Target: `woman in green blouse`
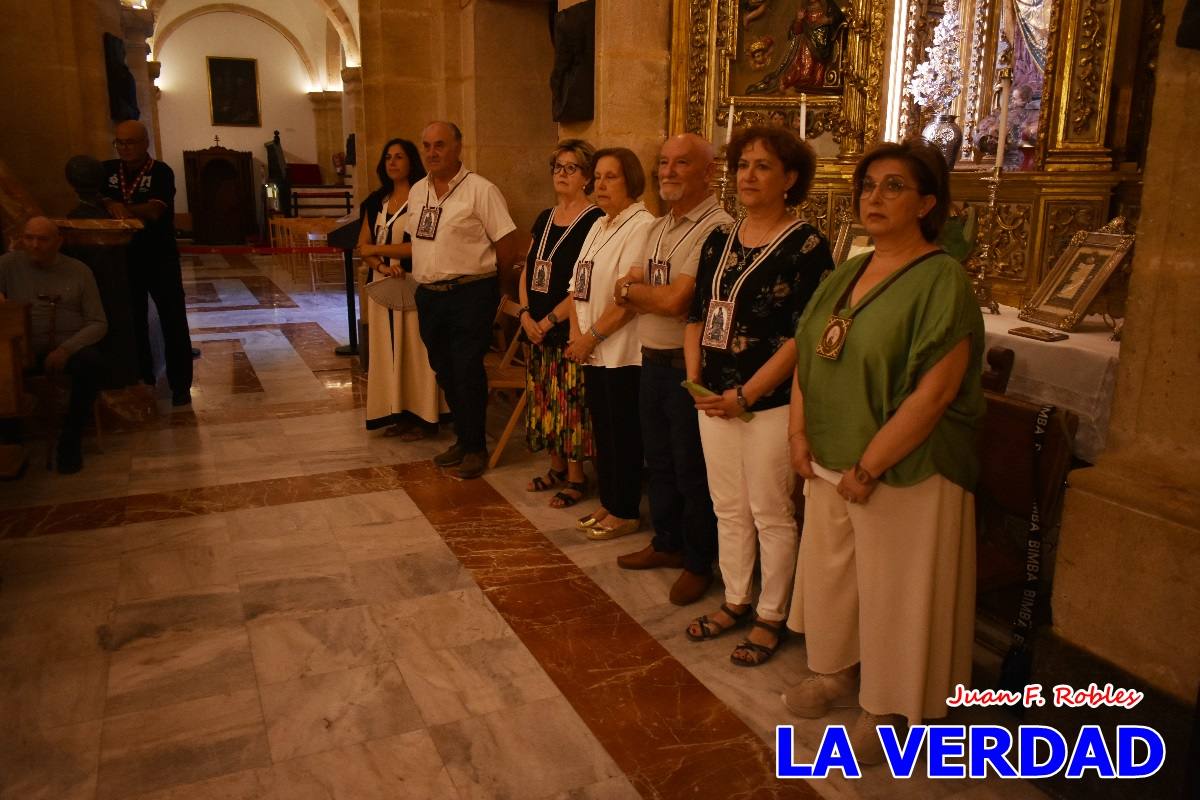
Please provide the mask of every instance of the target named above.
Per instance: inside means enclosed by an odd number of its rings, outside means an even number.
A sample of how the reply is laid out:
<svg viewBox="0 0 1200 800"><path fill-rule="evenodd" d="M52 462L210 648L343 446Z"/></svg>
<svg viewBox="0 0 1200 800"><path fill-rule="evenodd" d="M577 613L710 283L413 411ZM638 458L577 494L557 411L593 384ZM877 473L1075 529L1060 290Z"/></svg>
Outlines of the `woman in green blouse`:
<svg viewBox="0 0 1200 800"><path fill-rule="evenodd" d="M949 210L948 172L941 154L925 143L882 144L864 157L855 170L853 200L857 216L874 240L875 250L841 264L815 293L796 329L797 367L793 382L788 433L793 468L806 480L806 510L788 628L805 634L809 667L815 674L783 694L787 707L801 717L823 717L840 697L851 694L858 680L861 714L850 739L861 763L877 763L882 756L875 726L942 717L955 684L969 684L974 621L974 487L978 470L975 449L976 431L985 409L980 382L984 333L981 315L962 266L933 244Z"/></svg>

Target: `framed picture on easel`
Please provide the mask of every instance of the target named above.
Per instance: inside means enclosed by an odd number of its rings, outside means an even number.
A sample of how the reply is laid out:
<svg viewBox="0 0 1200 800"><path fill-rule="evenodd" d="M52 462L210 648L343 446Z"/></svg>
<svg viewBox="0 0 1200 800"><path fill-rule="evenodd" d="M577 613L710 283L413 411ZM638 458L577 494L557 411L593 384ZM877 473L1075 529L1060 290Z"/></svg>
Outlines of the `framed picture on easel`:
<svg viewBox="0 0 1200 800"><path fill-rule="evenodd" d="M256 59L220 57L208 56L207 61L212 126L261 127L260 102Z"/></svg>
<svg viewBox="0 0 1200 800"><path fill-rule="evenodd" d="M1100 231L1080 231L1076 233L1047 276L1038 287L1032 299L1023 306L1019 314L1020 319L1068 332L1074 330L1106 283L1122 264L1134 242L1134 236L1108 231L1123 228L1124 220L1115 220Z"/></svg>

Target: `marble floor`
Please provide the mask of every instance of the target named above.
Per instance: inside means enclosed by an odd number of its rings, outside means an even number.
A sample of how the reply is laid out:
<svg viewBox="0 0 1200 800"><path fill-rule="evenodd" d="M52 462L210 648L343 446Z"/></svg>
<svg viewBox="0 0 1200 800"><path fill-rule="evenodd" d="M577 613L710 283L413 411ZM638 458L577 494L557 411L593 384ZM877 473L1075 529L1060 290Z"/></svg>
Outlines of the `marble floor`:
<svg viewBox="0 0 1200 800"><path fill-rule="evenodd" d="M825 721L792 720L777 700L781 689L805 674L802 642L789 642L769 665L750 671L729 664L729 639L693 645L682 634L688 619L720 603L719 585L699 606L679 609L665 599L673 574L617 570L614 556L645 545L649 534L591 544L572 528L576 513L550 509L523 486L543 465L515 442L482 481L456 482L428 461L450 438L408 444L362 430L365 376L332 349L346 340L344 298L334 289L315 292L268 257L206 255L184 258L193 340L201 350L192 408L171 409L167 393L112 397L103 414L103 439L85 441L85 470L71 477L45 471L37 447L27 476L0 487L0 798L192 799L555 798L1038 798L1042 793L1023 781L893 781L882 768L867 768L861 780L779 781L774 778L774 727L795 723L797 759L811 759L827 722L850 724L856 712L847 705ZM496 407L493 429L499 431L507 410Z"/></svg>

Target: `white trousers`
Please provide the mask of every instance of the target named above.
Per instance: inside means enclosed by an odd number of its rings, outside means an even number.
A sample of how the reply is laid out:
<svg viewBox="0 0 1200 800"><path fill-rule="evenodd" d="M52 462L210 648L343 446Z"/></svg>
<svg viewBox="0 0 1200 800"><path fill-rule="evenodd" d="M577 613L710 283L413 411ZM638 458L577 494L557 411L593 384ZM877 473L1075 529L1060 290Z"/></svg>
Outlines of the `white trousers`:
<svg viewBox="0 0 1200 800"><path fill-rule="evenodd" d="M911 724L947 715L945 701L956 684L970 685L975 607L975 532L973 495L938 474L912 487L895 488L880 483L865 504L850 504L837 494L835 486L821 477L806 482L804 528L788 627L804 634L810 670L828 675L861 662L860 706L871 714L902 714Z"/></svg>
<svg viewBox="0 0 1200 800"><path fill-rule="evenodd" d="M756 611L766 621L779 621L785 618L796 564L797 534L792 497L795 476L790 464L787 428L789 409L785 406L760 412L748 423L735 419L711 418L699 412L699 425L713 507L718 523L719 564L726 591L726 602L732 605L749 603L752 597L752 579L756 556L760 561L761 589Z"/></svg>

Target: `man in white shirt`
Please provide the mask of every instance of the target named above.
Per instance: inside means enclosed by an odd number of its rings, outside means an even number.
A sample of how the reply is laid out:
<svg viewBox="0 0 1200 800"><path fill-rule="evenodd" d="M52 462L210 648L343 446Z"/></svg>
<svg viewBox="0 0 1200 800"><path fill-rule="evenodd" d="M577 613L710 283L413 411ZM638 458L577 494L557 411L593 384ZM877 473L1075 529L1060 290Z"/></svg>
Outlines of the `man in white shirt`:
<svg viewBox="0 0 1200 800"><path fill-rule="evenodd" d="M406 228L412 239L413 278L417 281L416 299L420 331L430 362L454 419L456 443L433 459L436 465L456 468L452 474L462 479L477 478L486 468L485 420L488 391L483 360L491 342L493 321L499 300L497 264L513 264L517 259L517 232L500 191L492 183L466 169L461 162L462 134L455 124L436 120L424 128L421 139L422 158L428 174L410 188Z"/></svg>
<svg viewBox="0 0 1200 800"><path fill-rule="evenodd" d="M683 572L670 590L670 601L681 606L701 599L711 585L717 548L717 533L693 398L680 384L686 377L683 353L684 322L693 297L702 244L716 226L733 222L714 196L710 187L715 167L712 144L691 133L670 137L661 148L658 169L660 195L672 210L645 229L642 260L615 282L616 302L637 312L642 361L639 404L645 457L649 474L648 489L650 512L656 533L650 545L640 551L619 557L618 565L629 570L682 566Z"/></svg>

